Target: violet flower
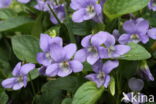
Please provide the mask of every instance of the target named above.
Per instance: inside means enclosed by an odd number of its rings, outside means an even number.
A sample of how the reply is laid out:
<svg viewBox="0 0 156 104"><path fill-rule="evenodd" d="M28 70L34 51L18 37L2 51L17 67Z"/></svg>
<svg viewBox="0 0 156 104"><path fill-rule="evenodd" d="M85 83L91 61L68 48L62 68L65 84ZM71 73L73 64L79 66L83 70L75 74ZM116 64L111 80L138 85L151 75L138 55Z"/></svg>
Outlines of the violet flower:
<svg viewBox="0 0 156 104"><path fill-rule="evenodd" d="M70 8L71 7L74 11L75 9L74 15L73 13L72 19L74 22L78 22L79 23L84 21L87 20L93 19L93 20L101 22L102 20L101 21L102 17L101 19L102 13L102 9L101 5L97 3L97 0L71 0Z"/></svg>
<svg viewBox="0 0 156 104"><path fill-rule="evenodd" d="M155 0L150 0L150 2L148 4L148 8L153 11L156 11L156 4Z"/></svg>
<svg viewBox="0 0 156 104"><path fill-rule="evenodd" d="M120 35L119 31L116 29L114 29L112 33L112 34L115 38L116 41L119 39Z"/></svg>
<svg viewBox="0 0 156 104"><path fill-rule="evenodd" d="M85 77L90 80L95 82L96 83L98 88L102 86L104 86L106 89L108 87L110 80L110 75L109 75L111 71L117 67L118 67L119 63L118 61L108 61L103 64L100 59L98 62L93 65L93 69L95 73L90 74Z"/></svg>
<svg viewBox="0 0 156 104"><path fill-rule="evenodd" d="M41 34L40 37L40 48L41 48L43 52L38 53L37 55L37 59L38 63L43 65L46 66L52 64L54 60L52 58L51 53L52 53L50 49L52 44L56 44L60 46L64 45L63 44L63 40L59 37L55 37L53 38L46 34Z"/></svg>
<svg viewBox="0 0 156 104"><path fill-rule="evenodd" d="M151 28L150 30L149 28L147 35L152 39L156 40L156 28Z"/></svg>
<svg viewBox="0 0 156 104"><path fill-rule="evenodd" d="M4 8L8 7L11 3L12 0L0 0L0 8Z"/></svg>
<svg viewBox="0 0 156 104"><path fill-rule="evenodd" d="M95 35L95 37L100 39L100 37L99 37L101 35L105 35L105 40L102 45L102 46L98 48L100 57L100 58L104 59L102 58L106 59L104 58L115 58L120 57L120 56L125 54L130 51L131 48L129 46L125 45L115 45L115 37L107 32L99 32L98 34L100 35L98 36L98 35Z"/></svg>
<svg viewBox="0 0 156 104"><path fill-rule="evenodd" d="M14 76L11 78L9 78L2 81L2 86L5 88L10 88L14 90L18 90L22 88L22 87L26 87L27 83L27 74L36 67L35 66L35 65L30 63L22 65L21 66L21 62L19 62L15 67L13 70L12 75Z"/></svg>
<svg viewBox="0 0 156 104"><path fill-rule="evenodd" d="M50 3L50 1L48 0L37 0L37 5L34 6L37 10L42 11L49 11L48 3Z"/></svg>
<svg viewBox="0 0 156 104"><path fill-rule="evenodd" d="M151 72L150 71L150 70L146 61L142 61L141 66L140 64L140 69L138 71L138 75L139 73L140 77L149 81L154 81L154 78Z"/></svg>
<svg viewBox="0 0 156 104"><path fill-rule="evenodd" d="M61 5L52 7L54 8L52 9L56 12L55 13L60 21L63 22L65 18L65 8L63 4ZM53 24L58 24L58 22L52 13L51 12L51 16L50 19Z"/></svg>
<svg viewBox="0 0 156 104"><path fill-rule="evenodd" d="M147 21L142 18L139 18L135 20L130 20L126 21L123 25L123 29L127 32L126 33L120 36L118 41L119 41L120 44L125 44L130 42L134 42L136 43L141 42L145 44L146 43L149 41L149 36L148 38L147 32L149 28L149 24L148 21Z"/></svg>
<svg viewBox="0 0 156 104"><path fill-rule="evenodd" d="M50 76L54 76L59 75L57 76L63 77L67 76L73 72L76 72L74 73L82 71L83 67L83 65L77 60L72 60L72 58L75 53L77 49L76 45L74 44L69 44L64 47L61 46L57 44L52 44L51 48L51 52L50 54L54 60L56 62L52 64L47 67L46 71L46 75Z"/></svg>
<svg viewBox="0 0 156 104"><path fill-rule="evenodd" d="M25 4L29 3L31 0L16 0L19 2Z"/></svg>
<svg viewBox="0 0 156 104"><path fill-rule="evenodd" d="M99 46L103 44L106 38L106 36L104 35L98 34L94 34L96 35L89 35L83 38L83 41L82 39L81 44L84 48L79 50L75 55L75 59L80 61L83 62L87 60L88 63L92 65L94 64L100 59L98 50ZM97 36L99 37L96 37Z"/></svg>
<svg viewBox="0 0 156 104"><path fill-rule="evenodd" d="M133 91L141 91L143 89L144 85L144 84L143 80L135 78L131 78L128 82L128 84L129 88Z"/></svg>

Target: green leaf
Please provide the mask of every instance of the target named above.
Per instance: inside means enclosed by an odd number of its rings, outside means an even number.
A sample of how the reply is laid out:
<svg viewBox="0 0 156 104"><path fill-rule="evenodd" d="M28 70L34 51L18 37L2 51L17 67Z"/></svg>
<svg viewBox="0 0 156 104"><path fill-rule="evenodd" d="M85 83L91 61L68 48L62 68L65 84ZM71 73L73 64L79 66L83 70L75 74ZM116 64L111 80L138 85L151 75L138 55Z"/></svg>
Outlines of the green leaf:
<svg viewBox="0 0 156 104"><path fill-rule="evenodd" d="M9 30L15 28L16 28L22 25L32 22L32 19L25 17L9 17L11 18L6 19L8 20L0 21L0 32Z"/></svg>
<svg viewBox="0 0 156 104"><path fill-rule="evenodd" d="M36 60L36 56L38 52L40 52L39 44L39 40L34 37L33 37L29 35L22 35L20 36L14 36L12 39L12 44L13 50L15 54L19 59L23 61L35 63L37 62Z"/></svg>
<svg viewBox="0 0 156 104"><path fill-rule="evenodd" d="M43 14L41 13L37 18L33 26L31 33L33 36L39 37L43 30L42 25Z"/></svg>
<svg viewBox="0 0 156 104"><path fill-rule="evenodd" d="M37 76L38 78L40 74L39 73L38 69L35 69L33 70L29 73L31 76L32 81L33 80L37 78ZM28 79L29 81L31 80L29 79Z"/></svg>
<svg viewBox="0 0 156 104"><path fill-rule="evenodd" d="M72 104L95 104L97 101L101 96L104 90L104 87L98 88L97 87L95 83L93 82L87 82L83 84L77 91L74 96Z"/></svg>
<svg viewBox="0 0 156 104"><path fill-rule="evenodd" d="M0 88L0 104L7 104L8 98L8 96L2 88Z"/></svg>
<svg viewBox="0 0 156 104"><path fill-rule="evenodd" d="M117 17L122 16L122 15L130 13L135 12L143 8L148 4L149 0L107 0L105 4L104 5L103 11L106 15L107 16L111 19L113 19Z"/></svg>
<svg viewBox="0 0 156 104"><path fill-rule="evenodd" d="M62 102L61 104L72 104L72 99L70 98L65 98Z"/></svg>
<svg viewBox="0 0 156 104"><path fill-rule="evenodd" d="M128 44L131 48L131 50L126 54L120 57L119 59L128 60L143 60L148 59L152 56L151 55L145 48L138 44L132 42Z"/></svg>
<svg viewBox="0 0 156 104"><path fill-rule="evenodd" d="M110 92L113 97L115 94L115 80L112 76L111 79L109 87Z"/></svg>
<svg viewBox="0 0 156 104"><path fill-rule="evenodd" d="M9 8L0 8L0 19L4 20L9 18L12 17L16 16L17 15L16 12Z"/></svg>
<svg viewBox="0 0 156 104"><path fill-rule="evenodd" d="M73 92L84 82L84 79L81 79L84 77L78 76L80 77L69 76L68 77L60 78L59 78L55 80L48 81L44 86L48 88L48 87L56 89L64 90L68 91Z"/></svg>

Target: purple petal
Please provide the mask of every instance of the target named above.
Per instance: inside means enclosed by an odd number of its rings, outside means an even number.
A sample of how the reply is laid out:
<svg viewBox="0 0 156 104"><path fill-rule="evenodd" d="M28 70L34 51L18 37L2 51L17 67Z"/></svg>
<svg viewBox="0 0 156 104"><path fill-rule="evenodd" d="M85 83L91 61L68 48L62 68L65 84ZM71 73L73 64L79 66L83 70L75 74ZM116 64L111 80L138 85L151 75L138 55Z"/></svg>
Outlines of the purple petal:
<svg viewBox="0 0 156 104"><path fill-rule="evenodd" d="M105 74L109 74L113 69L119 66L119 62L117 61L106 61L108 62L104 63L102 70L103 70Z"/></svg>
<svg viewBox="0 0 156 104"><path fill-rule="evenodd" d="M148 32L148 36L153 39L155 40L156 38L156 28L151 28L153 29L149 29Z"/></svg>
<svg viewBox="0 0 156 104"><path fill-rule="evenodd" d="M96 4L95 6L95 10L97 15L100 15L102 11L101 5L100 4Z"/></svg>
<svg viewBox="0 0 156 104"><path fill-rule="evenodd" d="M54 39L53 37L50 43L53 44L57 44L61 46L63 45L63 41L62 38L58 37L54 37Z"/></svg>
<svg viewBox="0 0 156 104"><path fill-rule="evenodd" d="M74 60L77 60L81 62L85 62L87 57L87 54L86 49L81 49L77 51L75 55Z"/></svg>
<svg viewBox="0 0 156 104"><path fill-rule="evenodd" d="M52 39L49 35L45 34L41 34L40 37L40 48L45 52L49 51L50 50L49 47L50 42Z"/></svg>
<svg viewBox="0 0 156 104"><path fill-rule="evenodd" d="M106 36L106 38L104 44L107 48L108 47L115 45L115 41L116 43L115 38L115 37L109 33L107 32L103 32Z"/></svg>
<svg viewBox="0 0 156 104"><path fill-rule="evenodd" d="M37 54L37 59L38 63L46 66L51 64L53 60L52 60L51 56L49 55L48 54L50 53L47 53L41 52ZM46 53L49 57L50 56L49 59L47 56L46 58Z"/></svg>
<svg viewBox="0 0 156 104"><path fill-rule="evenodd" d="M10 78L6 79L2 81L2 86L5 88L12 88L16 80L16 78Z"/></svg>
<svg viewBox="0 0 156 104"><path fill-rule="evenodd" d="M24 83L22 82L18 82L13 85L13 90L18 90L22 88L23 86L24 88Z"/></svg>
<svg viewBox="0 0 156 104"><path fill-rule="evenodd" d="M51 64L53 65L49 65L46 70L45 74L48 76L53 77L57 75L58 71L58 64Z"/></svg>
<svg viewBox="0 0 156 104"><path fill-rule="evenodd" d="M141 91L143 89L144 85L144 84L143 80L134 78L131 78L128 83L129 87L132 91Z"/></svg>
<svg viewBox="0 0 156 104"><path fill-rule="evenodd" d="M128 34L124 34L120 36L118 41L119 41L120 44L125 44L129 42L130 40L130 35Z"/></svg>
<svg viewBox="0 0 156 104"><path fill-rule="evenodd" d="M75 60L69 62L70 67L73 71L74 72L81 72L83 70L83 66L79 61Z"/></svg>
<svg viewBox="0 0 156 104"><path fill-rule="evenodd" d="M104 81L104 87L107 88L109 84L110 80L110 76L108 75L106 75Z"/></svg>
<svg viewBox="0 0 156 104"><path fill-rule="evenodd" d="M0 8L5 8L9 6L11 4L12 0L1 0L0 3Z"/></svg>
<svg viewBox="0 0 156 104"><path fill-rule="evenodd" d="M35 64L27 63L29 64L26 64L22 65L20 72L20 74L25 75L27 75L31 70L35 69Z"/></svg>
<svg viewBox="0 0 156 104"><path fill-rule="evenodd" d="M114 57L118 57L125 54L130 51L131 47L130 49L130 46L124 45L116 45L115 48L116 49L115 52L112 53L113 58Z"/></svg>
<svg viewBox="0 0 156 104"><path fill-rule="evenodd" d="M17 64L13 70L12 74L14 75L12 76L19 76L20 75L21 63L20 61L18 64L17 62Z"/></svg>
<svg viewBox="0 0 156 104"><path fill-rule="evenodd" d="M25 4L31 1L29 0L16 0L19 2Z"/></svg>
<svg viewBox="0 0 156 104"><path fill-rule="evenodd" d="M52 57L54 60L54 61L59 62L60 62L64 61L66 54L66 53L64 49L64 48L56 44L52 44L51 47L51 52L50 53Z"/></svg>
<svg viewBox="0 0 156 104"><path fill-rule="evenodd" d="M141 37L139 37L141 42L145 44L149 41L149 37L145 34L146 35L140 35L142 34L138 35Z"/></svg>
<svg viewBox="0 0 156 104"><path fill-rule="evenodd" d="M87 47L91 46L91 41L90 43L92 35L87 35L89 36L84 37L81 42L81 44L83 47Z"/></svg>
<svg viewBox="0 0 156 104"><path fill-rule="evenodd" d="M100 32L92 36L91 41L92 45L95 46L99 46L105 42L107 37L107 35L105 35L105 32Z"/></svg>
<svg viewBox="0 0 156 104"><path fill-rule="evenodd" d="M134 20L130 20L126 21L123 25L123 29L128 33L132 33L136 30L136 26Z"/></svg>
<svg viewBox="0 0 156 104"><path fill-rule="evenodd" d="M86 12L85 9L81 9L76 11L75 11L72 16L72 19L73 21L78 23L83 22L84 18L83 20L83 16L84 16Z"/></svg>
<svg viewBox="0 0 156 104"><path fill-rule="evenodd" d="M100 69L101 70L103 66L102 60L98 60L92 67L94 71L94 72L99 73Z"/></svg>
<svg viewBox="0 0 156 104"><path fill-rule="evenodd" d="M143 19L144 18L140 18L136 20L140 22L137 23L136 26L137 32L144 34L146 33L149 27L149 22ZM141 20L139 20L139 19L140 19Z"/></svg>
<svg viewBox="0 0 156 104"><path fill-rule="evenodd" d="M103 59L108 58L109 58L108 53L108 49L103 47L99 47L98 49L99 55L99 57Z"/></svg>
<svg viewBox="0 0 156 104"><path fill-rule="evenodd" d="M98 61L99 57L98 53L96 52L94 53L89 53L87 57L87 62L92 65L96 63Z"/></svg>
<svg viewBox="0 0 156 104"><path fill-rule="evenodd" d="M103 81L102 81L98 79L97 78L97 74L90 74L85 77L85 78L92 81L96 83L98 88L99 88L103 85Z"/></svg>
<svg viewBox="0 0 156 104"><path fill-rule="evenodd" d="M72 70L70 68L66 68L64 69L65 68L60 68L58 72L58 76L63 77L65 77L72 73Z"/></svg>
<svg viewBox="0 0 156 104"><path fill-rule="evenodd" d="M71 2L70 7L75 10L76 10L80 9L84 7L84 2L86 1L82 0L71 0Z"/></svg>
<svg viewBox="0 0 156 104"><path fill-rule="evenodd" d="M65 46L64 49L66 53L66 59L68 59L68 60L72 58L76 52L77 48L78 47L74 44L69 44Z"/></svg>

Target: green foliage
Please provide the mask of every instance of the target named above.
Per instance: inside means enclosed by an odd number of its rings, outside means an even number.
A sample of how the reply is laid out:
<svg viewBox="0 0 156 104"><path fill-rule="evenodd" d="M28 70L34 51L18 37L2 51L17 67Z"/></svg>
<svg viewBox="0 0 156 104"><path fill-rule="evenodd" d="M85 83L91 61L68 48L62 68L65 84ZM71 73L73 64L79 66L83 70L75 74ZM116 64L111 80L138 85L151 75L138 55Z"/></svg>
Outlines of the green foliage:
<svg viewBox="0 0 156 104"><path fill-rule="evenodd" d="M36 56L38 52L40 52L39 44L39 40L31 36L27 35L23 35L19 36L14 36L12 39L12 44L13 50L15 54L19 59L23 61L35 63L37 62L36 60Z"/></svg>
<svg viewBox="0 0 156 104"><path fill-rule="evenodd" d="M149 0L107 0L105 4L104 5L103 11L106 15L107 16L111 19L112 19L116 18L125 14L131 13L142 9L148 4Z"/></svg>
<svg viewBox="0 0 156 104"><path fill-rule="evenodd" d="M7 19L11 17L17 16L16 12L9 8L0 8L0 21L2 19L3 20Z"/></svg>
<svg viewBox="0 0 156 104"><path fill-rule="evenodd" d="M74 96L72 104L95 104L102 94L104 90L104 87L98 88L97 87L95 83L93 82L87 82L83 84L77 91Z"/></svg>
<svg viewBox="0 0 156 104"><path fill-rule="evenodd" d="M34 103L41 104L61 104L61 103L63 99L63 95L65 96L63 92L63 91L67 91L70 95L70 91L71 92L75 93L74 92L84 81L84 79L81 79L84 77L67 76L69 77L59 78L55 80L51 80L49 81L45 84L44 85L41 90L41 93L43 94L39 95L36 96L34 101L36 102Z"/></svg>
<svg viewBox="0 0 156 104"><path fill-rule="evenodd" d="M132 43L127 44L131 47L131 50L126 54L120 57L119 59L126 60L143 60L148 59L152 56L151 55L145 48L138 44Z"/></svg>
<svg viewBox="0 0 156 104"><path fill-rule="evenodd" d="M32 19L31 19L27 17L23 17L19 16L20 17L11 17L3 21L0 21L0 32L9 30L15 28L16 28L25 24L32 22Z"/></svg>
<svg viewBox="0 0 156 104"><path fill-rule="evenodd" d="M72 104L72 99L70 98L65 98L62 102L61 104Z"/></svg>
<svg viewBox="0 0 156 104"><path fill-rule="evenodd" d="M2 88L0 88L0 104L7 104L8 100L8 96Z"/></svg>
<svg viewBox="0 0 156 104"><path fill-rule="evenodd" d="M112 76L111 79L109 86L109 90L112 96L116 95L115 94L115 80Z"/></svg>

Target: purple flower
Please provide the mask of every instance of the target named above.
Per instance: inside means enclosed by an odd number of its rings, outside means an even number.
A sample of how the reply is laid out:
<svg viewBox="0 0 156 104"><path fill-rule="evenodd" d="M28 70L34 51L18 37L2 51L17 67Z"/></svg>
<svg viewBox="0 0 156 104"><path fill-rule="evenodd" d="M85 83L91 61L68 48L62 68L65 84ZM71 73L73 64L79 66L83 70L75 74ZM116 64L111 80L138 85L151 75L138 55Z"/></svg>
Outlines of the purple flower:
<svg viewBox="0 0 156 104"><path fill-rule="evenodd" d="M35 5L35 7L37 10L44 11L49 11L48 3L50 3L50 1L48 0L37 0L37 5Z"/></svg>
<svg viewBox="0 0 156 104"><path fill-rule="evenodd" d="M156 28L153 28L149 29L147 34L148 34L149 37L155 40L156 40Z"/></svg>
<svg viewBox="0 0 156 104"><path fill-rule="evenodd" d="M59 75L57 76L63 77L67 76L73 72L76 72L74 73L82 71L83 67L83 65L77 60L72 60L72 58L74 55L77 49L76 45L75 44L71 44L67 45L64 47L61 46L57 44L52 44L51 49L51 53L50 53L55 62L55 63L52 64L47 67L46 71L46 75L50 76L54 76Z"/></svg>
<svg viewBox="0 0 156 104"><path fill-rule="evenodd" d="M83 41L82 39L81 44L84 48L79 50L75 55L75 59L80 61L83 62L87 60L88 63L92 65L94 64L100 59L98 50L99 46L103 44L106 38L105 35L97 34L93 35L89 35L83 38ZM95 37L98 36L100 37Z"/></svg>
<svg viewBox="0 0 156 104"><path fill-rule="evenodd" d="M115 39L112 35L107 32L100 32L94 35L89 35L84 38L81 43L84 48L79 50L79 52L78 50L75 56L75 59L80 61L83 62L84 62L86 59L88 63L92 65L96 63L100 58L115 58L120 56L126 53L130 50L130 47L125 45L115 45Z"/></svg>
<svg viewBox="0 0 156 104"><path fill-rule="evenodd" d="M116 29L114 29L112 34L115 38L116 41L119 39L120 35L119 31Z"/></svg>
<svg viewBox="0 0 156 104"><path fill-rule="evenodd" d="M72 20L75 22L79 22L77 23L82 22L83 22L83 21L92 19L96 21L101 21L102 12L102 8L100 4L97 4L97 0L72 0L70 6L74 11L75 9L74 15L73 13Z"/></svg>
<svg viewBox="0 0 156 104"><path fill-rule="evenodd" d="M95 82L96 83L98 88L102 86L104 86L106 89L108 86L110 81L110 77L109 73L115 68L118 67L119 63L118 61L107 61L107 62L103 64L100 59L96 64L93 65L93 69L95 73L90 74L85 77L90 80Z"/></svg>
<svg viewBox="0 0 156 104"><path fill-rule="evenodd" d="M36 67L35 66L35 65L30 63L22 65L21 66L21 62L19 62L15 67L13 70L12 75L14 76L11 78L9 78L2 81L2 86L5 88L10 88L14 90L18 90L22 88L22 87L26 87L27 83L27 74Z"/></svg>
<svg viewBox="0 0 156 104"><path fill-rule="evenodd" d="M52 45L52 44L56 44L60 46L64 45L63 44L63 40L59 37L57 37L53 38L46 34L41 34L40 37L40 48L41 48L43 52L38 53L37 56L37 61L40 62L38 63L43 65L46 66L52 64L54 61L51 55L52 51L50 49Z"/></svg>
<svg viewBox="0 0 156 104"><path fill-rule="evenodd" d="M31 0L16 0L19 2L25 4L29 3Z"/></svg>
<svg viewBox="0 0 156 104"><path fill-rule="evenodd" d="M149 28L149 24L148 21L147 21L142 18L139 18L135 20L130 20L126 21L123 25L123 29L127 32L126 33L120 36L118 41L119 41L120 44L125 44L129 42L134 42L136 43L141 42L145 44L146 43L149 41L149 36L148 38L147 32Z"/></svg>
<svg viewBox="0 0 156 104"><path fill-rule="evenodd" d="M141 77L144 79L148 80L149 81L154 81L154 78L150 71L150 70L146 61L142 61L141 65L140 66L140 70L139 68L138 73L140 76Z"/></svg>
<svg viewBox="0 0 156 104"><path fill-rule="evenodd" d="M131 48L129 46L125 45L115 45L115 37L107 32L99 32L99 36L97 35L93 36L96 37L95 40L96 38L100 39L100 35L104 35L105 37L105 41L104 41L102 46L98 48L99 52L100 58L115 58L120 57L120 56L125 54L130 51Z"/></svg>
<svg viewBox="0 0 156 104"><path fill-rule="evenodd" d="M56 12L55 13L60 21L63 22L65 18L65 9L63 4L61 5L52 7L54 8L52 9ZM52 13L50 19L52 23L57 24L58 24L58 22L54 16L53 15Z"/></svg>
<svg viewBox="0 0 156 104"><path fill-rule="evenodd" d="M4 8L8 7L11 3L12 0L0 0L0 8Z"/></svg>
<svg viewBox="0 0 156 104"><path fill-rule="evenodd" d="M153 11L156 11L156 4L155 0L150 0L150 2L148 4L148 8Z"/></svg>
<svg viewBox="0 0 156 104"><path fill-rule="evenodd" d="M131 78L128 82L128 84L129 88L133 91L141 91L143 89L144 85L144 84L143 80L134 78Z"/></svg>

